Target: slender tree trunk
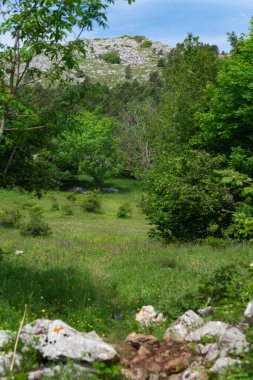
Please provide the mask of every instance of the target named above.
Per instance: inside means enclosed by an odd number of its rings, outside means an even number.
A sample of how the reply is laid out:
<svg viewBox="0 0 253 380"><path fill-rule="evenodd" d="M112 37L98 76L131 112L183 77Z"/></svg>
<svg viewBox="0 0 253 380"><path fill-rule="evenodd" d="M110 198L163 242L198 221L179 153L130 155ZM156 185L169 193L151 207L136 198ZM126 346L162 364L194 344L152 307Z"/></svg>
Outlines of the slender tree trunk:
<svg viewBox="0 0 253 380"><path fill-rule="evenodd" d="M12 152L10 156L6 166L3 173L3 180L4 184L5 182L9 168L10 168L11 164L12 161L17 149L17 147L15 147Z"/></svg>
<svg viewBox="0 0 253 380"><path fill-rule="evenodd" d="M0 140L2 135L3 135L5 127L5 122L6 116L4 111L3 113L0 126Z"/></svg>

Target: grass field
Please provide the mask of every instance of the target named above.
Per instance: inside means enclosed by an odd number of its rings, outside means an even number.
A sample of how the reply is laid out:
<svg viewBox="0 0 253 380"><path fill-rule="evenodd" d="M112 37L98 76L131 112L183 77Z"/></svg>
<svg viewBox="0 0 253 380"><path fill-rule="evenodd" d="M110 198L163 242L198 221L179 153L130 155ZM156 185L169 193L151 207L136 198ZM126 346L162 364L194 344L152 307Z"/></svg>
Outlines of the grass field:
<svg viewBox="0 0 253 380"><path fill-rule="evenodd" d="M28 305L27 321L42 317L59 318L81 331L95 330L111 342L121 342L130 332L139 330L134 321L135 314L142 305L152 304L158 310L164 313L168 320L166 324L155 330L149 331L160 337L171 319L175 319L186 309L203 306L205 302L198 291L198 285L218 268L228 264L251 263L253 256L253 247L248 244L235 245L224 248L216 248L200 245L165 245L150 240L147 235L149 228L147 221L137 205L136 200L141 193L137 181L123 180L112 180L110 184L120 188L119 194L101 194L102 214L85 213L78 205L85 195L78 195L76 203L73 207L74 215L65 215L60 208L67 203L66 196L68 192L49 192L39 200L31 195L12 191L0 190L0 207L18 208L22 212L28 203L35 203L43 208L45 217L52 229L52 235L43 238L23 237L18 230L0 227L0 246L4 251L0 261L0 329L7 328L16 329L20 321L24 308L24 304ZM132 216L125 219L116 218L117 208L125 201L130 202L133 209ZM52 196L59 202L60 210L51 212ZM15 250L24 250L23 255L16 255Z"/></svg>

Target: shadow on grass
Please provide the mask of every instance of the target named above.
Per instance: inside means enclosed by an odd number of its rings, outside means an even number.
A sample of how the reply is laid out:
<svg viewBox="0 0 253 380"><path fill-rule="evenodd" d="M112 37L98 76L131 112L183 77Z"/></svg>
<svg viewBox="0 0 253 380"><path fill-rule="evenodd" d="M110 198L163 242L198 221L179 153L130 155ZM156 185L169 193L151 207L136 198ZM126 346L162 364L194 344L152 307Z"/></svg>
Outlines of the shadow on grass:
<svg viewBox="0 0 253 380"><path fill-rule="evenodd" d="M57 267L46 269L35 269L23 263L10 263L6 260L2 260L0 266L0 324L3 323L1 316L1 308L7 307L11 310L22 312L26 303L29 308L29 314L31 314L33 319L44 316L42 313L50 318L59 318L64 319L67 323L71 320L70 316L78 315L83 317L92 310L97 310L96 313L109 317L108 311L106 303L110 297L117 296L111 285L95 283L88 270L80 270L72 265L66 268Z"/></svg>

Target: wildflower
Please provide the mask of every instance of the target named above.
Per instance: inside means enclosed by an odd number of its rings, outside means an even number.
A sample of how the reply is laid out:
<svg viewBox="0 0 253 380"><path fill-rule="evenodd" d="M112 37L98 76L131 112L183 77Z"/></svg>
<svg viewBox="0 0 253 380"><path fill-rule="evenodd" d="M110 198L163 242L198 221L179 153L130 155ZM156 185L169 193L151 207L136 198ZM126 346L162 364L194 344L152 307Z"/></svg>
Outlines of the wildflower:
<svg viewBox="0 0 253 380"><path fill-rule="evenodd" d="M47 311L45 309L41 309L41 313L45 313Z"/></svg>

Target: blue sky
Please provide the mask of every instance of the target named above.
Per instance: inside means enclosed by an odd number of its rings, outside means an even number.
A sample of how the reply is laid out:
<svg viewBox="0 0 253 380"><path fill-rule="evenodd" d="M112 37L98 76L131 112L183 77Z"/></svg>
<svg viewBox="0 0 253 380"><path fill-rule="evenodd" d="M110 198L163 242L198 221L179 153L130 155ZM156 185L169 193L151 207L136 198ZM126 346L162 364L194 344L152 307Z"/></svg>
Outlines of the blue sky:
<svg viewBox="0 0 253 380"><path fill-rule="evenodd" d="M86 38L101 37L116 37L124 34L135 35L144 35L153 40L158 40L173 46L184 39L188 32L200 36L202 41L218 45L221 50L229 50L226 33L234 30L237 34L248 33L250 20L253 13L253 0L138 0L130 6L123 0L116 0L115 5L109 7L108 12L108 21L109 29L104 30L95 26L92 32L84 34Z"/></svg>

